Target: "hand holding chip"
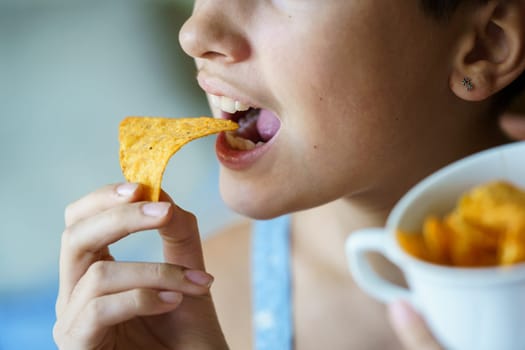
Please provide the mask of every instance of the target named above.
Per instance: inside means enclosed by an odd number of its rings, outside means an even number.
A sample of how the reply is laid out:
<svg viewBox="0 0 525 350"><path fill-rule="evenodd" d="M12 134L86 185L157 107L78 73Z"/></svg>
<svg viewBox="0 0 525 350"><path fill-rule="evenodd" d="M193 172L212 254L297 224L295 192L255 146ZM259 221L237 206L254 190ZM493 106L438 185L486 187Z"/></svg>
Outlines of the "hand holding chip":
<svg viewBox="0 0 525 350"><path fill-rule="evenodd" d="M162 176L170 157L185 144L194 139L222 131L235 130L238 126L234 122L206 117L196 118L177 118L127 117L120 125L119 132L121 168L128 183L108 186L90 194L69 206L66 211L66 228L63 235L60 263L60 288L56 306L57 320L54 330L55 341L61 349L79 348L96 349L125 349L164 348L177 349L183 346L198 349L219 349L227 347L219 325L209 291L213 278L205 272L200 237L195 217L177 207L169 197L161 191ZM148 229L158 229L162 239L165 263L131 263L117 262L110 254L109 245L123 239L129 234Z"/></svg>
<svg viewBox="0 0 525 350"><path fill-rule="evenodd" d="M56 307L57 321L54 328L54 338L60 349L155 349L164 348L177 349L190 344L192 349L226 349L227 345L220 329L209 292L212 277L205 273L199 234L195 217L177 207L166 194L161 193L161 202L142 202L144 187L126 182L121 185L110 185L88 195L69 206L65 213L66 228L63 235L60 262L60 288ZM158 229L162 239L165 259L165 263L142 263L118 262L111 256L108 246L132 233L148 229Z"/></svg>

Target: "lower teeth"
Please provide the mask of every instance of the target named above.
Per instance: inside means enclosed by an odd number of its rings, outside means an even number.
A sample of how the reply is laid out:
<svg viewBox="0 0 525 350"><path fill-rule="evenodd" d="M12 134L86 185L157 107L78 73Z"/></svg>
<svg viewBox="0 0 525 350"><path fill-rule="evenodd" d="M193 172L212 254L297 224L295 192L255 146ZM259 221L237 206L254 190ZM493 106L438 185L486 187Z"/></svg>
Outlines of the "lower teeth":
<svg viewBox="0 0 525 350"><path fill-rule="evenodd" d="M246 151L251 150L263 144L263 142L259 142L256 144L250 140L235 136L235 134L231 132L227 132L226 135L226 139L229 145L233 148L237 150L241 150Z"/></svg>

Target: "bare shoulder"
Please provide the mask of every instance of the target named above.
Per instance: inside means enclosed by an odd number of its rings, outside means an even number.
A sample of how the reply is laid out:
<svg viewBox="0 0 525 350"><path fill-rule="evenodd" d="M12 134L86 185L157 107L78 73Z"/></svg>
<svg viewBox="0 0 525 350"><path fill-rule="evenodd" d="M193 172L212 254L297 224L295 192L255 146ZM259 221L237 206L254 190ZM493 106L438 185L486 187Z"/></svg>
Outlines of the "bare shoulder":
<svg viewBox="0 0 525 350"><path fill-rule="evenodd" d="M207 270L216 278L211 290L221 325L231 349L251 349L251 303L250 268L251 223L247 221L243 221L230 226L210 236L203 241L203 247Z"/></svg>

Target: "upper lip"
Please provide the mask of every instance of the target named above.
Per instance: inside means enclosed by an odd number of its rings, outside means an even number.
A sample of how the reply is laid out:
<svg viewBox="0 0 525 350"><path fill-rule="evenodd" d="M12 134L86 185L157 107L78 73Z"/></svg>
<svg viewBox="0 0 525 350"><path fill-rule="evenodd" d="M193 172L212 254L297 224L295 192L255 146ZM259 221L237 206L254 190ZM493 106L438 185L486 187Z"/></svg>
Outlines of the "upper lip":
<svg viewBox="0 0 525 350"><path fill-rule="evenodd" d="M253 108L261 108L261 104L253 100L252 98L241 92L231 84L220 78L215 76L210 75L203 71L198 72L197 80L199 85L206 93L218 96L224 96L243 103Z"/></svg>

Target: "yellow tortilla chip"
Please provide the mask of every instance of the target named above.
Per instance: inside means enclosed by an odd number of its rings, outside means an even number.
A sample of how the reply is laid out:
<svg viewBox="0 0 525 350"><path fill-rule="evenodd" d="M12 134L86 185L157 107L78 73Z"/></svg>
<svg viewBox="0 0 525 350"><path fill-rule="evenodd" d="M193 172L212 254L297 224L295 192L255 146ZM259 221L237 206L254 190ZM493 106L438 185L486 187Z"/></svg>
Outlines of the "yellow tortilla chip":
<svg viewBox="0 0 525 350"><path fill-rule="evenodd" d="M223 131L231 131L237 129L238 125L233 121L208 117L185 118L135 117L127 117L121 122L119 130L120 154L120 163L123 174L127 181L144 184L144 199L150 201L158 201L160 193L162 178L169 159L184 145L192 140Z"/></svg>
<svg viewBox="0 0 525 350"><path fill-rule="evenodd" d="M510 183L501 181L495 181L482 186L477 187L462 197L459 203L458 208L459 213L466 219L479 226L489 230L501 232L512 230L521 230L525 228L525 191L520 190L514 185Z"/></svg>
<svg viewBox="0 0 525 350"><path fill-rule="evenodd" d="M505 181L494 181L475 187L461 196L455 209L441 219L429 216L425 220L421 234L415 233L398 232L398 239L401 247L409 253L424 260L445 265L470 267L483 266L509 265L525 261L525 190Z"/></svg>

